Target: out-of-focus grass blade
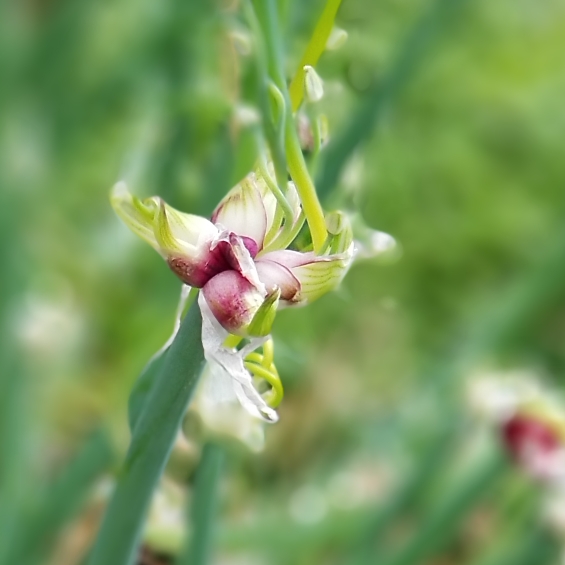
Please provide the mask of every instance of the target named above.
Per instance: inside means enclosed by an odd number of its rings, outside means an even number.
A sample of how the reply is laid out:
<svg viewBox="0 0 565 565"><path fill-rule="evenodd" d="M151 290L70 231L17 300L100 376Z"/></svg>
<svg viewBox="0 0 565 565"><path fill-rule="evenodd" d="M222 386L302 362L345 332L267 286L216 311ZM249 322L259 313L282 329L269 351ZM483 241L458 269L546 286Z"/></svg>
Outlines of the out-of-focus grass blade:
<svg viewBox="0 0 565 565"><path fill-rule="evenodd" d="M226 125L218 129L216 136L215 143L212 148L212 154L205 168L206 188L203 192L197 213L207 217L211 216L214 209L233 184L239 181L241 178L236 178L234 183L232 176L236 159L234 153L235 149L232 144ZM254 153L252 161L245 173L251 168L256 155Z"/></svg>
<svg viewBox="0 0 565 565"><path fill-rule="evenodd" d="M445 498L439 502L437 507L426 517L420 521L421 527L412 539L404 548L387 559L383 560L383 565L407 565L420 563L432 553L448 542L464 516L479 500L487 488L493 485L496 480L500 479L507 468L507 462L500 452L494 452L487 460L482 462L463 485L458 484L452 493L445 493ZM373 559L368 559L365 563L372 563Z"/></svg>
<svg viewBox="0 0 565 565"><path fill-rule="evenodd" d="M502 555L486 558L482 558L476 561L472 562L472 565L546 565L558 563L558 558L561 551L561 546L557 540L546 532L538 529L535 533L529 535L524 539L517 537L513 538L506 552Z"/></svg>
<svg viewBox="0 0 565 565"><path fill-rule="evenodd" d="M561 229L553 234L542 251L539 262L521 277L502 294L502 298L497 297L484 309L482 318L477 317L466 352L469 357L477 357L480 353L493 348L502 349L530 328L534 328L545 315L553 309L555 305L565 294L563 283L565 279L565 230Z"/></svg>
<svg viewBox="0 0 565 565"><path fill-rule="evenodd" d="M89 561L89 565L131 565L135 560L144 519L155 487L161 475L190 399L196 386L204 364L204 358L201 340L201 316L197 304L192 304L172 345L165 355L162 368L136 424L126 460Z"/></svg>
<svg viewBox="0 0 565 565"><path fill-rule="evenodd" d="M554 237L551 245L546 251L537 268L527 272L504 293L487 303L484 308L480 308L475 324L466 332L468 336L463 342L462 347L455 347L450 355L444 355L437 365L425 373L430 378L422 378L423 382L431 381L432 374L444 401L458 390L459 376L476 363L481 361L485 356L495 353L516 337L517 329L530 327L541 316L550 309L563 294L562 282L565 277L565 232L561 231ZM418 537L406 550L406 552L397 557L398 561L387 561L386 565L402 565L412 563L409 551L417 553L421 551L425 553L436 542L432 541L430 532L426 529L426 539ZM384 521L389 525L395 518L394 514ZM458 404L454 401L445 403L453 409ZM445 517L438 515L434 520L441 522ZM450 517L447 525L453 524Z"/></svg>
<svg viewBox="0 0 565 565"><path fill-rule="evenodd" d="M0 271L0 367L0 564L8 563L9 544L2 540L11 540L16 536L21 523L22 509L34 488L34 484L29 485L26 479L32 475L30 462L31 454L29 438L32 419L28 413L29 401L28 389L29 383L25 356L18 338L17 325L24 294L27 289L27 277L32 264L25 243L25 211L26 206L25 191L10 182L0 169L0 260L2 267ZM0 67L0 81L11 76ZM0 123L6 117L0 112Z"/></svg>
<svg viewBox="0 0 565 565"><path fill-rule="evenodd" d="M353 115L348 119L346 128L331 141L323 153L320 171L316 185L320 198L325 198L336 184L347 161L358 146L370 136L383 112L414 72L417 66L423 59L427 49L454 7L464 0L437 0L430 10L422 18L407 37L388 73L368 92Z"/></svg>
<svg viewBox="0 0 565 565"><path fill-rule="evenodd" d="M210 562L214 532L214 520L217 508L217 490L224 459L224 452L218 444L209 443L204 446L201 460L197 470L193 496L189 513L189 517L193 526L189 542L186 549L177 561L177 565L205 565Z"/></svg>
<svg viewBox="0 0 565 565"><path fill-rule="evenodd" d="M106 432L101 430L95 433L86 443L76 457L68 466L59 479L47 493L34 517L27 521L25 529L21 529L10 553L9 563L20 563L30 564L44 558L49 548L49 544L57 533L76 512L96 479L109 468L114 458L114 454L112 446Z"/></svg>
<svg viewBox="0 0 565 565"><path fill-rule="evenodd" d="M221 530L221 547L237 550L253 548L268 551L273 554L284 554L286 562L296 562L300 555L331 546L334 551L350 551L347 563L351 563L351 550L360 547L354 554L357 560L366 555L365 544L373 544L396 519L413 501L422 490L437 476L437 472L452 454L454 434L451 429L434 437L428 446L423 448L422 463L411 476L407 477L387 500L376 508L332 512L323 520L316 524L308 525L293 523L289 524L287 519L263 520L248 527L228 528Z"/></svg>
<svg viewBox="0 0 565 565"><path fill-rule="evenodd" d="M445 465L446 461L453 454L454 440L456 435L454 427L441 432L423 456L421 463L384 505L377 508L359 531L358 535L353 537L350 543L350 547L358 546L354 556L354 563L365 563L372 548L384 533L397 519L437 475L438 471Z"/></svg>

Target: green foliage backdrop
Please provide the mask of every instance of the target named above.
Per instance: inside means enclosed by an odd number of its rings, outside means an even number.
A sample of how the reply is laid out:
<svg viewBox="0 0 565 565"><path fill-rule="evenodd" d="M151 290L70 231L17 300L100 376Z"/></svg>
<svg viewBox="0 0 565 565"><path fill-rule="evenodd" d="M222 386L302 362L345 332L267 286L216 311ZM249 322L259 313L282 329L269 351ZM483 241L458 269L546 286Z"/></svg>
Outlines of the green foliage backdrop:
<svg viewBox="0 0 565 565"><path fill-rule="evenodd" d="M350 34L341 50L324 54L317 69L326 83L320 108L330 118L330 145L318 177L329 208L355 201L367 223L396 237L402 252L395 260L360 263L337 291L306 309L282 311L276 321L277 362L287 393L278 424L267 429L266 451L254 455L235 445L227 446L220 485L217 546L212 563L298 565L351 563L508 565L557 563L562 533L543 525L543 490L511 466L500 451L495 431L481 425L470 410L465 385L471 376L487 369L530 371L561 389L565 367L565 228L564 94L565 4L562 0L471 0L459 2L343 0L336 22ZM29 0L0 6L0 313L0 539L0 563L78 564L88 553L107 497L108 481L115 477L128 446L127 402L137 375L170 333L180 285L155 253L139 244L115 218L107 200L110 186L123 177L139 195L158 194L180 209L207 215L225 191L250 169L255 155L253 141L229 122L233 101L252 102L253 78L249 65L238 66L222 34L245 31L238 3L134 0ZM279 1L288 77L292 75L324 2ZM166 472L190 495L200 446L192 444L174 450ZM330 183L335 157L347 152L347 132L367 122L367 140L352 149L335 189ZM166 564L184 543L146 542Z"/></svg>

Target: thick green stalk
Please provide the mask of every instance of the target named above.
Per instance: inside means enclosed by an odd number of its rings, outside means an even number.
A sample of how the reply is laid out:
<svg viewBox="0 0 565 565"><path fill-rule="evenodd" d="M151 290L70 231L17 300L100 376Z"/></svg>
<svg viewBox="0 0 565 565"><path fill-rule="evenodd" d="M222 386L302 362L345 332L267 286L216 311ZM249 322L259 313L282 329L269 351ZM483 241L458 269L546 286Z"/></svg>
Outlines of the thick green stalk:
<svg viewBox="0 0 565 565"><path fill-rule="evenodd" d="M292 116L288 116L286 126L286 135L285 144L289 173L294 181L302 203L303 210L311 232L313 246L315 251L319 252L326 241L327 233L323 210L319 201L314 184L311 178L305 161L302 152Z"/></svg>
<svg viewBox="0 0 565 565"><path fill-rule="evenodd" d="M179 558L176 565L207 565L210 561L213 546L214 530L214 521L216 514L218 498L218 487L224 460L224 452L218 444L209 443L204 446L201 460L197 470L189 517L193 526L191 537L186 549Z"/></svg>
<svg viewBox="0 0 565 565"><path fill-rule="evenodd" d="M89 561L89 565L132 565L135 561L145 516L154 490L161 475L171 450L190 399L194 391L204 364L204 357L201 340L201 318L198 306L194 304L189 310L171 347L166 353L161 370L136 424L126 460Z"/></svg>
<svg viewBox="0 0 565 565"><path fill-rule="evenodd" d="M304 93L304 81L305 77L304 66L308 65L314 67L325 49L327 42L332 30L337 12L341 4L341 0L327 0L326 4L307 46L303 56L300 61L298 68L289 86L289 93L293 111L298 109L303 99Z"/></svg>

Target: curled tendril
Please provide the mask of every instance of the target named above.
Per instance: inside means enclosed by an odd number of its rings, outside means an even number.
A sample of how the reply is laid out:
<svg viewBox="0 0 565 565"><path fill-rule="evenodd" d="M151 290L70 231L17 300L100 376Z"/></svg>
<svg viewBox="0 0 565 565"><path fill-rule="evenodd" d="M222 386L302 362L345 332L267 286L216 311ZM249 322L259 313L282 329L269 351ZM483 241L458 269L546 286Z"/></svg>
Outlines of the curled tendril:
<svg viewBox="0 0 565 565"><path fill-rule="evenodd" d="M283 399L284 392L282 383L274 362L274 350L272 338L263 343L263 353L253 352L246 356L244 364L247 370L256 378L266 381L271 388L264 396L265 400L272 408L276 408Z"/></svg>

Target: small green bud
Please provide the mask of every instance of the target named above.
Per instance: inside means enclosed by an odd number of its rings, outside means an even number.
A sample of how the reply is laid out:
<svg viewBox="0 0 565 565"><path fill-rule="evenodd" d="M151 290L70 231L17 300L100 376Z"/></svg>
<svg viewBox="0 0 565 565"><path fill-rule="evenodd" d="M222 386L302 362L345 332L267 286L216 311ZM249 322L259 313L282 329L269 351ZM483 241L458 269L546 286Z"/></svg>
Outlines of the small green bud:
<svg viewBox="0 0 565 565"><path fill-rule="evenodd" d="M326 44L326 49L332 51L336 50L342 47L347 40L348 36L348 32L338 27L334 27L331 32Z"/></svg>
<svg viewBox="0 0 565 565"><path fill-rule="evenodd" d="M326 227L328 232L333 235L337 235L341 233L349 222L347 216L343 212L339 211L332 211L326 215L325 222L326 220Z"/></svg>
<svg viewBox="0 0 565 565"><path fill-rule="evenodd" d="M303 67L305 73L304 80L306 100L312 103L318 102L323 96L324 92L322 79L311 65L307 65Z"/></svg>
<svg viewBox="0 0 565 565"><path fill-rule="evenodd" d="M277 288L266 297L264 301L255 314L247 329L247 334L253 336L265 336L269 334L276 315L278 305L281 293L281 289Z"/></svg>

